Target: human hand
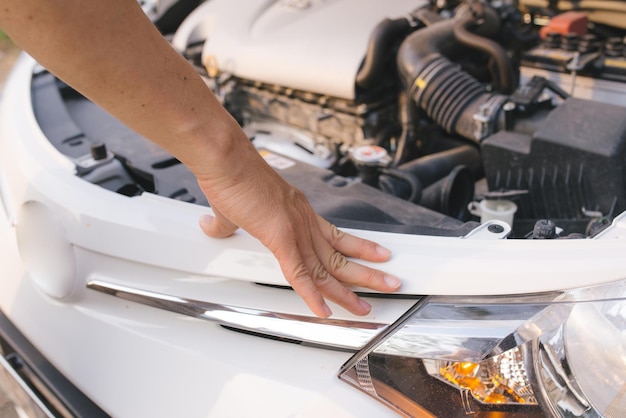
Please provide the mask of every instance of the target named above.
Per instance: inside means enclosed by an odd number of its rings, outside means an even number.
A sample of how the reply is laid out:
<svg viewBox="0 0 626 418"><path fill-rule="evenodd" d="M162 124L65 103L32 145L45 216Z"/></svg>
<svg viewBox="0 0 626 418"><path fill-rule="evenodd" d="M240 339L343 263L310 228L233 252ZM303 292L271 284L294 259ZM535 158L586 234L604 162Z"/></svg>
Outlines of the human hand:
<svg viewBox="0 0 626 418"><path fill-rule="evenodd" d="M347 287L359 286L383 292L397 291L401 284L397 278L349 260L345 257L351 257L374 262L387 261L391 255L390 251L374 243L343 232L315 213L303 193L288 184L269 167L254 150L252 155L248 151L247 162L239 161L231 174L217 180L199 178L199 183L211 204L216 217L205 216L200 219L200 226L207 235L217 238L229 236L240 226L261 241L275 256L286 279L314 313L321 317L329 317L332 313L324 299L331 300L356 315L364 315L370 312L371 306Z"/></svg>

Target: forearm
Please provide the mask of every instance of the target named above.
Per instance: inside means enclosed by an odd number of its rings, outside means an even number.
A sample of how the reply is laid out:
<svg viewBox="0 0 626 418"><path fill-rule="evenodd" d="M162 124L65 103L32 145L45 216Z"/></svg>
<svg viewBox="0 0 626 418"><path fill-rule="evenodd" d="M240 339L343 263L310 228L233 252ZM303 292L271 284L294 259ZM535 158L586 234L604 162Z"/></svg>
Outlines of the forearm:
<svg viewBox="0 0 626 418"><path fill-rule="evenodd" d="M288 184L264 162L231 116L224 110L192 67L170 47L134 0L0 0L0 26L23 48L36 58L42 65L140 134L165 148L190 168L211 204L215 218L202 222L202 229L211 237L226 237L241 227L260 240L276 257L286 278L316 314L327 317L331 313L323 298L335 301L354 313L362 315L369 311L369 305L348 289L346 285L364 286L381 291L395 291L400 285L398 280L381 272L348 261L345 256L374 261L386 261L391 253L373 243L343 233L315 214L303 194Z"/></svg>
<svg viewBox="0 0 626 418"><path fill-rule="evenodd" d="M198 175L209 176L213 173L206 171L223 161L226 154L239 151L232 147L246 147L237 125L216 100L192 67L170 46L147 18L135 0L74 0L52 1L28 0L0 0L0 25L18 45L27 51L45 67L86 96L104 108L135 131L167 149Z"/></svg>

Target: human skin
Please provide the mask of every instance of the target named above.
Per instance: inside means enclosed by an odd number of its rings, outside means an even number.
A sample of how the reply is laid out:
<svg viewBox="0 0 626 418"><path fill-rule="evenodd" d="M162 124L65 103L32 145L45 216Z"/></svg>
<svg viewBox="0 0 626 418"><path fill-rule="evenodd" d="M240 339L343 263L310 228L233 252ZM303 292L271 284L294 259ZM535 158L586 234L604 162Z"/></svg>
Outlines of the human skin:
<svg viewBox="0 0 626 418"><path fill-rule="evenodd" d="M284 181L259 155L234 119L225 111L190 64L171 48L134 0L0 0L0 26L16 43L50 71L134 130L169 151L192 171L210 203L215 216L203 216L199 225L209 237L222 238L231 235L240 227L256 238L271 251L278 261L285 278L316 315L328 318L332 313L325 299L332 300L357 316L369 313L371 306L350 290L350 286L359 286L383 292L394 292L401 286L398 278L354 262L346 257L376 262L386 261L392 256L388 249L341 231L316 214L302 193Z"/></svg>

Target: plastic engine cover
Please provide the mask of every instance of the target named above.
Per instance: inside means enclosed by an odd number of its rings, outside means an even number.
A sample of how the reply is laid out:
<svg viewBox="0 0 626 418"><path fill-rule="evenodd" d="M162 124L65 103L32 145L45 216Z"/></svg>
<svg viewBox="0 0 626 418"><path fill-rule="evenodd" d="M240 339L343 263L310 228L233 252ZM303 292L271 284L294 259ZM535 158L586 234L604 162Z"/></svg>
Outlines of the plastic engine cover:
<svg viewBox="0 0 626 418"><path fill-rule="evenodd" d="M528 190L528 194L519 198L516 218L527 219L538 219L543 218L577 220L589 219L583 211L599 211L604 215L617 214L626 209L624 169L626 130L626 108L592 101L570 98L549 113L546 119L533 135L514 132L501 131L487 138L481 145L484 164L489 190L514 189Z"/></svg>
<svg viewBox="0 0 626 418"><path fill-rule="evenodd" d="M211 0L203 4L190 15L178 30L173 40L173 45L182 52L188 44L207 38L203 52L204 63L211 58L219 70L238 77L348 99L355 99L355 78L366 52L369 38L376 25L384 19L400 17L428 4L423 0L312 0L299 1L285 0L274 1L252 0Z"/></svg>

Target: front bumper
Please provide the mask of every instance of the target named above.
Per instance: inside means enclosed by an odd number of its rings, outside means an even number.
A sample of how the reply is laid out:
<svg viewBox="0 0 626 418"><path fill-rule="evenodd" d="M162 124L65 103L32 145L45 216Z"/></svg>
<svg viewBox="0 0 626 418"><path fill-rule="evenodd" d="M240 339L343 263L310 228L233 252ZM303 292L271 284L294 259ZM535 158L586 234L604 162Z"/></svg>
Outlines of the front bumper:
<svg viewBox="0 0 626 418"><path fill-rule="evenodd" d="M39 417L53 417L52 412L43 404L39 398L29 387L16 371L14 366L8 362L14 359L11 358L7 361L4 357L0 357L0 413L6 416L12 415L17 416L23 410L28 416Z"/></svg>
<svg viewBox="0 0 626 418"><path fill-rule="evenodd" d="M56 369L23 335L1 311L0 313L0 415L10 417L16 416L41 417L68 417L77 416L104 417L108 416Z"/></svg>

